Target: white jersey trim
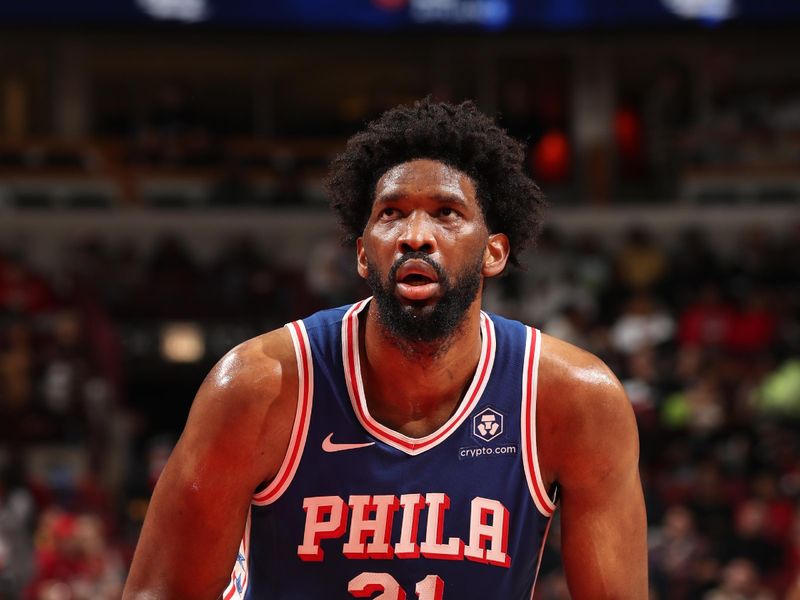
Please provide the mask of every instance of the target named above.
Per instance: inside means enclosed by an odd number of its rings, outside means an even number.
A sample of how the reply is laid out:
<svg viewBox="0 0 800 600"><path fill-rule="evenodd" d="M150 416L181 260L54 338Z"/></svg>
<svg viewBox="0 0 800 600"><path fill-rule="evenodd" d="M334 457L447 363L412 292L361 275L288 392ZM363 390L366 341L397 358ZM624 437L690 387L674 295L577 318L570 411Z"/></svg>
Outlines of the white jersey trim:
<svg viewBox="0 0 800 600"><path fill-rule="evenodd" d="M277 474L270 484L263 490L254 495L251 502L255 505L262 506L275 502L287 489L295 475L305 447L309 426L313 400L313 362L310 344L304 323L300 321L295 321L284 326L289 330L295 351L298 373L298 394L297 405L293 427L286 455Z"/></svg>
<svg viewBox="0 0 800 600"><path fill-rule="evenodd" d="M537 508L544 516L548 517L552 515L556 508L555 504L549 497L543 482L538 459L536 429L536 410L538 386L538 371L541 348L541 333L535 329L526 326L526 344L522 378L522 393L521 432L523 463L526 478L532 498Z"/></svg>
<svg viewBox="0 0 800 600"><path fill-rule="evenodd" d="M353 305L344 316L342 323L342 350L344 374L347 388L356 417L368 433L377 439L409 455L417 455L443 442L467 419L477 405L490 378L496 350L494 325L486 313L481 312L481 351L477 369L470 385L459 407L449 419L437 430L421 438L412 438L386 427L371 417L367 406L362 377L359 350L359 315L371 298L367 298Z"/></svg>

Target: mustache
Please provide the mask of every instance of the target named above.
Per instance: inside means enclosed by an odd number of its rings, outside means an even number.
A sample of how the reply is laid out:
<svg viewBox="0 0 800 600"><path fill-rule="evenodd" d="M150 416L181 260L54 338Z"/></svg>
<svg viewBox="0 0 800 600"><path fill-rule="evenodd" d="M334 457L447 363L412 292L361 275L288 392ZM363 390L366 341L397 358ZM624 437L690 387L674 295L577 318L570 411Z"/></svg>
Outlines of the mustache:
<svg viewBox="0 0 800 600"><path fill-rule="evenodd" d="M396 274L401 266L410 260L421 260L430 266L436 273L440 281L444 282L446 279L446 274L443 268L426 253L418 251L413 251L405 254L398 258L393 264L389 271L388 278L390 282L394 282L396 279Z"/></svg>

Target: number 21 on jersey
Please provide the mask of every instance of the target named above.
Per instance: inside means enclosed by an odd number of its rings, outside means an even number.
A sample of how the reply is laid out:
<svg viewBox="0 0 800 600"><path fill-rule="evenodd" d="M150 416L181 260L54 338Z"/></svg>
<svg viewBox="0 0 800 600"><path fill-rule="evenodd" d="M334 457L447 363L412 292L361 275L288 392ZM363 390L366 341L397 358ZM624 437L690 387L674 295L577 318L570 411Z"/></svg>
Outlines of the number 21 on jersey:
<svg viewBox="0 0 800 600"><path fill-rule="evenodd" d="M353 597L360 598L366 598L377 592L382 593L372 600L406 600L406 594L397 581L388 573L364 572L352 579L348 585L348 590ZM415 590L418 600L443 600L444 582L437 575L429 575L417 583Z"/></svg>

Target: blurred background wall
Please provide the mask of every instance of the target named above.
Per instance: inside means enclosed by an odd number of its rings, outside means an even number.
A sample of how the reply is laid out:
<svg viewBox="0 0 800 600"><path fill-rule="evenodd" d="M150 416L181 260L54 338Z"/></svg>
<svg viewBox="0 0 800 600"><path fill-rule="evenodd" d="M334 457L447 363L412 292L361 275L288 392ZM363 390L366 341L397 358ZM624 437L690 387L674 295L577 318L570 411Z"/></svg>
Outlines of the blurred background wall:
<svg viewBox="0 0 800 600"><path fill-rule="evenodd" d="M451 102L471 99L527 145L526 167L549 196L548 227L524 267L489 285L485 307L525 321L600 355L622 379L638 417L642 445L641 468L648 503L652 599L787 598L800 577L800 39L800 6L788 0L643 0L631 6L608 0L364 0L279 2L187 0L120 0L116 2L33 0L23 3L0 2L0 599L66 600L118 598L152 488L184 423L194 392L211 366L233 345L320 308L347 303L368 294L355 275L353 249L341 246L320 184L328 163L350 135L387 108L428 95ZM557 532L545 555L537 599L568 599L559 564Z"/></svg>

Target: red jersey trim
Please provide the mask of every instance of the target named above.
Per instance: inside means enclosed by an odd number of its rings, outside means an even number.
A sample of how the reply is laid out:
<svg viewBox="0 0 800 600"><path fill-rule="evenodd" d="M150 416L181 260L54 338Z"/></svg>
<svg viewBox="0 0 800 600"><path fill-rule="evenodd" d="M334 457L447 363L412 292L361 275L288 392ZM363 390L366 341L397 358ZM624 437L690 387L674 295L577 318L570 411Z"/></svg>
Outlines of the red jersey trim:
<svg viewBox="0 0 800 600"><path fill-rule="evenodd" d="M536 410L539 360L541 349L541 333L535 329L526 326L526 345L522 379L521 441L524 470L532 498L537 508L544 516L550 517L557 507L548 496L541 475L537 452L536 431Z"/></svg>
<svg viewBox="0 0 800 600"><path fill-rule="evenodd" d="M458 409L439 429L421 438L408 437L385 426L374 420L368 412L361 373L359 350L359 315L371 298L367 298L353 305L344 316L342 323L342 351L347 389L357 418L368 433L379 440L410 455L417 455L439 444L449 437L468 417L478 403L490 377L496 351L494 325L486 314L481 311L481 353L475 375Z"/></svg>
<svg viewBox="0 0 800 600"><path fill-rule="evenodd" d="M313 363L310 345L303 321L296 321L286 325L290 333L293 343L297 360L299 388L296 413L287 453L275 478L264 490L255 494L252 499L252 504L261 506L273 503L285 492L295 475L305 447L311 415L313 394Z"/></svg>

